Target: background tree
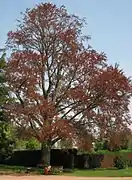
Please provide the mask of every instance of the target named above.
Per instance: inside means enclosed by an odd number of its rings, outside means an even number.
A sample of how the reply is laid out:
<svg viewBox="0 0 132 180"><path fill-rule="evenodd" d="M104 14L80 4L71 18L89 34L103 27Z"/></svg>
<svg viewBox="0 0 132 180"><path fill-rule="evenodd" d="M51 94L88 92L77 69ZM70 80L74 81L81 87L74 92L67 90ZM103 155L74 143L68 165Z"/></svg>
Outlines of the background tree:
<svg viewBox="0 0 132 180"><path fill-rule="evenodd" d="M128 149L128 146L131 135L131 130L128 128L125 129L125 127L122 131L121 129L117 132L114 128L113 132L112 130L107 132L111 133L109 132L111 132L112 135L105 135L107 136L102 139L101 136L100 138L99 136L95 142L95 151L103 150L116 151L126 149ZM116 140L115 142L115 138L116 136Z"/></svg>
<svg viewBox="0 0 132 180"><path fill-rule="evenodd" d="M6 116L4 107L7 102L9 99L8 89L6 84L5 73L6 64L5 57L6 54L2 52L2 56L0 58L0 161L2 161L6 159L7 158L9 158L12 153L14 147L15 141L13 140L11 128L9 124L9 121L7 116Z"/></svg>
<svg viewBox="0 0 132 180"><path fill-rule="evenodd" d="M7 43L8 47L12 48L13 52L9 59L7 75L10 90L18 101L8 104L8 111L12 120L17 126L21 127L26 136L35 137L42 145L42 160L45 165L50 165L50 149L58 140L65 139L71 139L80 147L87 148L91 147L90 143L98 132L102 137L107 135L111 136L112 126L118 131L127 126L130 122L128 105L131 94L131 80L125 76L123 72L117 65L113 66L107 64L107 59L105 54L96 52L96 51L86 46L86 44L88 37L82 34L82 27L84 26L85 22L77 16L68 14L67 9L63 6L59 8L52 4L48 3L43 4L43 3L31 9L28 9L23 15L23 20L19 22L18 29L14 32L10 31L8 34L8 39Z"/></svg>

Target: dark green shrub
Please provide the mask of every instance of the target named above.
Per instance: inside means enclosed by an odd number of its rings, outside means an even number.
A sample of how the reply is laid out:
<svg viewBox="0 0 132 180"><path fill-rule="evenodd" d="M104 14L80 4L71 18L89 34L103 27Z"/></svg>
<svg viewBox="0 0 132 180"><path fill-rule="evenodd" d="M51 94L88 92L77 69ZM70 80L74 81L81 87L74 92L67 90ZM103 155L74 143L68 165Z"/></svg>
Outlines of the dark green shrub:
<svg viewBox="0 0 132 180"><path fill-rule="evenodd" d="M9 126L6 122L1 122L1 116L0 118L0 162L3 163L5 159L6 160L9 159L11 156L13 152L13 150L15 146L15 140L11 137L10 133ZM0 114L1 115L1 111Z"/></svg>
<svg viewBox="0 0 132 180"><path fill-rule="evenodd" d="M114 161L114 167L118 168L119 169L125 169L126 167L126 160L121 156L116 156L115 160Z"/></svg>

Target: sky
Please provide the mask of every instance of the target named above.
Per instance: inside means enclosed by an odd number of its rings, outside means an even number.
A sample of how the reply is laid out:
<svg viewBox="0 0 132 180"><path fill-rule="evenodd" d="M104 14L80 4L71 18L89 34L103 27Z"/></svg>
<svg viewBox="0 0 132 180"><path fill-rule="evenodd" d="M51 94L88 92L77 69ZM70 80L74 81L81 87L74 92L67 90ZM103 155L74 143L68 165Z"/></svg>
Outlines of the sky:
<svg viewBox="0 0 132 180"><path fill-rule="evenodd" d="M132 0L46 0L0 0L0 15L1 19L0 30L0 48L3 48L5 46L5 42L7 38L7 33L11 30L15 30L17 24L16 19L20 19L22 11L23 12L28 8L33 8L37 4L43 2L50 2L55 4L58 6L65 5L69 12L70 13L75 14L81 17L81 18L85 17L87 21L87 24L84 29L84 33L91 36L90 44L96 50L105 52L108 58L108 63L113 64L116 62L120 64L120 66L128 76L132 76L132 18ZM132 107L132 102L131 105L130 110ZM131 111L132 116L132 109Z"/></svg>
<svg viewBox="0 0 132 180"><path fill-rule="evenodd" d="M108 58L108 62L113 64L116 62L120 64L120 66L125 72L128 76L132 75L131 67L132 69L132 59L131 61L132 55L132 0L81 0L83 1L77 0L47 0L49 1L43 0L4 0L0 0L0 15L1 19L0 30L0 48L4 47L7 36L7 32L11 30L15 30L17 24L16 19L19 19L21 16L21 12L24 12L26 8L32 8L37 4L43 2L51 2L59 6L64 4L70 13L75 14L81 17L81 18L85 17L87 21L87 24L84 29L84 33L91 36L90 44L96 50L105 52Z"/></svg>

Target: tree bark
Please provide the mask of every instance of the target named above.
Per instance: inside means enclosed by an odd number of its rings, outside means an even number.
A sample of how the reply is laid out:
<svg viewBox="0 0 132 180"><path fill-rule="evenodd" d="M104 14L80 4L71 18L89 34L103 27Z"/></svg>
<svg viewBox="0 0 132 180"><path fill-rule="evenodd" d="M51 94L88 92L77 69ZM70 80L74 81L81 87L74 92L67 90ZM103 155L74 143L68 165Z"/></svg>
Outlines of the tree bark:
<svg viewBox="0 0 132 180"><path fill-rule="evenodd" d="M51 154L50 155L51 151L51 146L45 143L42 143L41 148L41 163L45 166L43 167L47 167L50 166L50 162Z"/></svg>
<svg viewBox="0 0 132 180"><path fill-rule="evenodd" d="M73 169L74 169L75 158L73 153L72 155L71 153L71 157L70 168Z"/></svg>

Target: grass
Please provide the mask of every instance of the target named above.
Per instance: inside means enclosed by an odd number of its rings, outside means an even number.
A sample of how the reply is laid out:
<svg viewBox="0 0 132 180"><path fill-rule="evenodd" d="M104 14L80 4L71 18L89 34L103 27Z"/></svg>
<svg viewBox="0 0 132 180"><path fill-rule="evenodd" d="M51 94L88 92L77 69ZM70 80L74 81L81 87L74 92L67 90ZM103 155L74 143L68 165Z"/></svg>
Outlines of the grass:
<svg viewBox="0 0 132 180"><path fill-rule="evenodd" d="M0 165L0 171L3 170L24 170L27 169L23 166L14 166L4 165Z"/></svg>
<svg viewBox="0 0 132 180"><path fill-rule="evenodd" d="M12 166L4 165L0 165L0 175L3 174L3 175L6 174L23 174L21 175L26 174L27 168L23 166ZM30 174L40 174L40 170L39 172L38 168L32 168L32 172L31 170Z"/></svg>
<svg viewBox="0 0 132 180"><path fill-rule="evenodd" d="M115 170L102 169L90 170L76 170L71 173L63 173L62 175L74 176L83 177L132 177L132 168L126 168L128 169L123 169L119 170L115 169ZM14 166L0 165L0 175L5 174L18 174L22 175L26 174L26 167L20 166ZM29 173L32 174L43 174L40 172L40 168L38 171L38 168L33 168L33 171Z"/></svg>
<svg viewBox="0 0 132 180"><path fill-rule="evenodd" d="M96 170L76 170L72 173L65 173L65 175L75 176L86 177L132 177L132 168L126 168L128 169L123 169L119 170L115 169L115 170L102 169L98 170L100 169Z"/></svg>

